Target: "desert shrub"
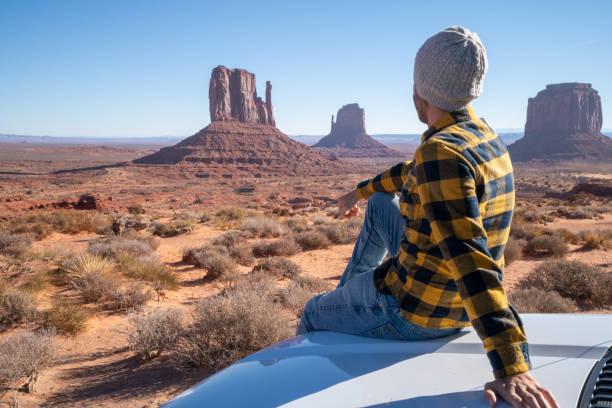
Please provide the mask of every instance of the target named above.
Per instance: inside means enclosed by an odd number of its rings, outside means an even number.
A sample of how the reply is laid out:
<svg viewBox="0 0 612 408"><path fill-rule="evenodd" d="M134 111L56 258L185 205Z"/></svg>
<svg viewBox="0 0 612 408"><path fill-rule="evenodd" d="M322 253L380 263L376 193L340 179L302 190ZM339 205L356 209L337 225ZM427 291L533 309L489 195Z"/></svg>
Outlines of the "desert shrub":
<svg viewBox="0 0 612 408"><path fill-rule="evenodd" d="M35 294L41 292L46 286L48 279L48 275L47 271L43 271L35 274L33 278L23 283L20 287L21 290L25 292Z"/></svg>
<svg viewBox="0 0 612 408"><path fill-rule="evenodd" d="M221 219L232 221L240 220L247 215L247 211L244 209L236 207L225 207L219 210L218 210L215 216Z"/></svg>
<svg viewBox="0 0 612 408"><path fill-rule="evenodd" d="M183 262L189 263L203 268L207 271L207 279L213 280L217 279L226 281L230 281L238 277L239 272L237 268L236 263L229 255L229 250L223 246L208 245L200 248L185 249L183 256Z"/></svg>
<svg viewBox="0 0 612 408"><path fill-rule="evenodd" d="M291 278L301 273L301 268L297 264L286 258L281 256L275 256L263 259L258 262L253 269L252 272L262 271L276 276L281 277Z"/></svg>
<svg viewBox="0 0 612 408"><path fill-rule="evenodd" d="M346 244L355 240L359 235L361 228L361 220L351 220L346 222L340 222L323 224L317 226L317 230L327 237L330 242L334 244Z"/></svg>
<svg viewBox="0 0 612 408"><path fill-rule="evenodd" d="M117 284L116 279L111 274L114 268L113 263L106 258L96 254L86 252L71 260L64 270L66 277L85 302L93 302L98 300L111 291Z"/></svg>
<svg viewBox="0 0 612 408"><path fill-rule="evenodd" d="M271 289L265 281L240 284L215 296L204 299L196 304L192 316L192 321L181 336L173 353L172 360L178 367L193 366L203 366L214 370L218 370L252 353L286 338L294 334L285 320L279 317L279 308L270 297Z"/></svg>
<svg viewBox="0 0 612 408"><path fill-rule="evenodd" d="M245 266L249 266L253 264L254 261L253 248L244 246L246 247L238 247L230 248L229 252L229 256L235 261L239 264Z"/></svg>
<svg viewBox="0 0 612 408"><path fill-rule="evenodd" d="M306 226L308 223L308 218L304 217L294 217L286 219L285 223L290 230L294 231L295 228L302 227Z"/></svg>
<svg viewBox="0 0 612 408"><path fill-rule="evenodd" d="M593 212L586 208L578 208L572 211L571 211L567 214L567 218L572 219L589 219L593 218Z"/></svg>
<svg viewBox="0 0 612 408"><path fill-rule="evenodd" d="M177 309L171 308L170 309L144 310L135 310L128 314L128 320L131 326L128 336L128 341L129 347L144 359L151 359L158 356L174 344L182 330L183 324L183 316L181 311Z"/></svg>
<svg viewBox="0 0 612 408"><path fill-rule="evenodd" d="M321 225L329 223L329 218L326 216L322 214L316 214L310 217L310 221L315 225Z"/></svg>
<svg viewBox="0 0 612 408"><path fill-rule="evenodd" d="M544 223L552 221L554 219L549 215L544 213L540 210L535 208L520 208L515 211L513 216L517 224L521 223Z"/></svg>
<svg viewBox="0 0 612 408"><path fill-rule="evenodd" d="M150 225L150 219L142 214L123 214L117 215L113 218L111 223L110 230L116 235L123 235L127 232L128 233L133 233L133 231L138 231L143 230Z"/></svg>
<svg viewBox="0 0 612 408"><path fill-rule="evenodd" d="M561 237L554 235L543 235L541 236L536 236L527 241L524 250L527 253L531 255L537 255L561 257L566 255L570 249L567 244Z"/></svg>
<svg viewBox="0 0 612 408"><path fill-rule="evenodd" d="M291 280L287 285L280 293L281 301L283 305L291 310L299 317L301 317L304 308L309 299L322 293L325 293L333 289L333 285L329 282L322 279L298 276Z"/></svg>
<svg viewBox="0 0 612 408"><path fill-rule="evenodd" d="M149 232L154 235L164 237L169 237L190 232L193 231L195 221L188 219L177 219L165 223L160 221L154 221L150 224L149 228Z"/></svg>
<svg viewBox="0 0 612 408"><path fill-rule="evenodd" d="M569 230L564 228L561 228L556 230L556 235L560 236L566 243L571 244L576 244L580 241L580 237L576 234L573 232Z"/></svg>
<svg viewBox="0 0 612 408"><path fill-rule="evenodd" d="M300 252L300 247L292 237L289 237L269 242L263 241L258 242L253 245L253 253L255 257L282 256L290 256Z"/></svg>
<svg viewBox="0 0 612 408"><path fill-rule="evenodd" d="M29 235L24 235L16 234L12 233L0 232L0 255L8 256L17 258L23 256L30 247L32 242L32 237Z"/></svg>
<svg viewBox="0 0 612 408"><path fill-rule="evenodd" d="M119 267L123 274L127 276L135 279L147 281L159 286L162 289L176 289L178 286L177 276L168 267L153 256L137 256L127 253L121 253L118 257Z"/></svg>
<svg viewBox="0 0 612 408"><path fill-rule="evenodd" d="M0 324L13 324L31 320L36 314L36 308L34 300L31 294L20 290L12 289L5 289L0 295Z"/></svg>
<svg viewBox="0 0 612 408"><path fill-rule="evenodd" d="M285 207L275 207L272 211L273 214L276 214L280 216L289 216L293 215L293 210L289 208Z"/></svg>
<svg viewBox="0 0 612 408"><path fill-rule="evenodd" d="M508 300L515 308L520 313L571 313L577 310L576 304L570 299L563 297L555 291L538 289L539 288L530 288L526 289L516 289L508 294Z"/></svg>
<svg viewBox="0 0 612 408"><path fill-rule="evenodd" d="M248 237L248 233L241 231L228 231L211 240L211 244L217 246L223 246L227 248L231 248L240 247L246 244Z"/></svg>
<svg viewBox="0 0 612 408"><path fill-rule="evenodd" d="M41 330L37 332L31 332L14 335L10 335L0 343L0 396L9 389L11 385L17 381L26 378L26 382L25 389L29 392L33 392L35 384L42 370L48 367L56 351L55 340L55 332L52 330Z"/></svg>
<svg viewBox="0 0 612 408"><path fill-rule="evenodd" d="M612 274L604 272L597 268L578 261L558 260L554 261L542 263L519 284L523 288L534 288L551 291L556 291L562 296L578 301L590 303L599 306L608 304L612 304Z"/></svg>
<svg viewBox="0 0 612 408"><path fill-rule="evenodd" d="M63 210L52 212L41 212L12 220L9 224L9 231L16 233L32 233L39 239L44 238L54 231L70 234L75 234L81 232L98 232L108 228L110 224L108 218L99 214L94 214L77 210Z"/></svg>
<svg viewBox="0 0 612 408"><path fill-rule="evenodd" d="M316 231L309 231L295 234L294 237L296 241L301 248L305 250L310 250L327 248L331 243L329 239L325 235L320 232Z"/></svg>
<svg viewBox="0 0 612 408"><path fill-rule="evenodd" d="M126 310L141 306L151 299L153 295L151 289L146 285L141 282L133 282L135 283L130 283L125 286L117 287L108 294L108 298L110 302L110 307L115 310Z"/></svg>
<svg viewBox="0 0 612 408"><path fill-rule="evenodd" d="M140 205L136 205L128 207L128 212L133 215L141 215L145 213L145 212L144 208Z"/></svg>
<svg viewBox="0 0 612 408"><path fill-rule="evenodd" d="M70 303L63 301L59 301L54 303L50 309L46 312L45 317L44 326L48 328L55 328L58 333L74 336L86 328L86 322L89 317L89 313L81 305Z"/></svg>
<svg viewBox="0 0 612 408"><path fill-rule="evenodd" d="M505 266L509 265L516 260L521 259L523 251L523 249L526 245L526 241L522 239L515 239L510 237L507 242L504 252Z"/></svg>
<svg viewBox="0 0 612 408"><path fill-rule="evenodd" d="M119 254L128 253L137 256L147 255L153 252L158 247L159 243L154 237L148 236L140 236L136 234L126 234L119 236L111 236L104 240L97 240L90 242L88 252L112 258L117 258Z"/></svg>
<svg viewBox="0 0 612 408"><path fill-rule="evenodd" d="M284 227L275 220L270 218L264 217L248 217L243 223L240 227L240 230L245 232L251 235L251 236L263 238L268 237L279 237L285 233Z"/></svg>
<svg viewBox="0 0 612 408"><path fill-rule="evenodd" d="M587 231L581 231L578 235L579 239L583 241L582 250L607 249L612 249L612 230L589 230Z"/></svg>

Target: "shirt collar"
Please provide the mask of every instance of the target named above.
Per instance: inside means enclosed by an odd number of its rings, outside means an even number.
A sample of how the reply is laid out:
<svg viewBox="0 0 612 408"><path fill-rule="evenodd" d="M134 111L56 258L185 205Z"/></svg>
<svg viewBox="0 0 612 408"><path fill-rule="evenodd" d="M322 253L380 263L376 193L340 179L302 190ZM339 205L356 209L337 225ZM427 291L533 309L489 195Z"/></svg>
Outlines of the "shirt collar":
<svg viewBox="0 0 612 408"><path fill-rule="evenodd" d="M430 137L444 128L453 125L457 123L473 120L477 118L472 107L467 107L467 108L453 112L449 112L444 115L435 122L427 131L422 134L421 142L424 142Z"/></svg>

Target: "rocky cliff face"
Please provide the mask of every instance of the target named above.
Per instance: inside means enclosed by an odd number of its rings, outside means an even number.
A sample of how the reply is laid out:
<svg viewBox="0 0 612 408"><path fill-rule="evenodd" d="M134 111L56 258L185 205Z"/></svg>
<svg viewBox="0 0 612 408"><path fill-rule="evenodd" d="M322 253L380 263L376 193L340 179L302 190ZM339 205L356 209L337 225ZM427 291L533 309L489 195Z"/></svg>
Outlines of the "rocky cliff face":
<svg viewBox="0 0 612 408"><path fill-rule="evenodd" d="M275 126L271 98L271 85L269 80L266 84L266 102L257 96L255 75L243 69L229 69L223 66L217 66L212 73L209 88L209 98L211 122L222 121L236 121L244 123L254 123Z"/></svg>
<svg viewBox="0 0 612 408"><path fill-rule="evenodd" d="M599 95L589 84L581 83L564 83L548 85L534 97L528 100L528 106L524 137L508 147L512 158L516 161L526 161L532 159L568 159L595 158L612 159L612 140L601 134L601 129L603 120L601 102Z"/></svg>
<svg viewBox="0 0 612 408"><path fill-rule="evenodd" d="M375 140L365 132L365 111L356 103L345 105L338 110L335 123L333 114L331 120L331 129L330 134L321 139L317 144L312 146L318 150L330 154L347 157L402 157L401 153L394 150Z"/></svg>
<svg viewBox="0 0 612 408"><path fill-rule="evenodd" d="M271 82L266 82L266 102L257 96L256 89L255 75L241 69L229 69L219 65L212 72L209 90L211 124L192 136L171 147L166 147L153 154L134 160L133 164L154 165L176 165L186 170L194 166L203 177L218 175L236 177L255 174L262 172L286 175L313 175L346 173L356 169L352 164L333 159L291 139L275 127L271 96Z"/></svg>

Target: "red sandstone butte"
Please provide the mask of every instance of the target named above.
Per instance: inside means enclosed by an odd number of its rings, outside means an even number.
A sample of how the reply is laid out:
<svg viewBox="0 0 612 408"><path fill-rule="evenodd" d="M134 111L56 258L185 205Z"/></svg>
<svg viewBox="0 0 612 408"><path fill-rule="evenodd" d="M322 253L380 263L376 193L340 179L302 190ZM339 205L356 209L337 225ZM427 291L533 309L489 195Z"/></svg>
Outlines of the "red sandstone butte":
<svg viewBox="0 0 612 408"><path fill-rule="evenodd" d="M593 159L612 160L612 140L601 133L602 123L602 110L600 97L590 84L582 83L562 83L549 85L528 101L527 119L525 127L524 137L508 147L512 160L517 161L527 161L533 159L556 160L581 159Z"/></svg>
<svg viewBox="0 0 612 408"><path fill-rule="evenodd" d="M332 114L330 134L324 137L312 147L322 152L342 157L400 157L404 154L392 149L377 141L367 134L365 128L365 111L356 103L344 105L337 113L337 119L334 123L334 117Z"/></svg>
<svg viewBox="0 0 612 408"><path fill-rule="evenodd" d="M223 66L217 66L212 72L209 88L209 104L211 123L194 135L173 146L164 148L153 154L134 160L133 164L195 166L204 167L212 173L225 172L230 168L246 171L261 171L282 174L306 174L310 175L337 174L354 170L353 164L331 159L327 156L291 139L276 128L271 98L271 82L266 83L266 102L257 96L255 75L243 69L229 69Z"/></svg>

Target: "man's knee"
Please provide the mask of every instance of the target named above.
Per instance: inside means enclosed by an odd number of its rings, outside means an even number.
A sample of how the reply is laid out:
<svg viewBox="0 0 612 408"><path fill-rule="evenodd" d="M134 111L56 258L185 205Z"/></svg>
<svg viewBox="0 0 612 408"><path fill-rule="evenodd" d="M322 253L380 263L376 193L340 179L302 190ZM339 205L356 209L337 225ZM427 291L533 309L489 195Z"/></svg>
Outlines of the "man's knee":
<svg viewBox="0 0 612 408"><path fill-rule="evenodd" d="M314 298L310 298L304 307L296 333L298 335L304 334L314 330L308 316L311 312L313 308L315 299L317 297L312 297Z"/></svg>

